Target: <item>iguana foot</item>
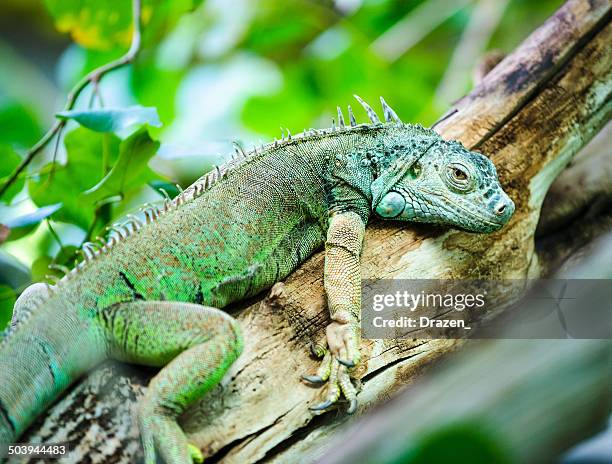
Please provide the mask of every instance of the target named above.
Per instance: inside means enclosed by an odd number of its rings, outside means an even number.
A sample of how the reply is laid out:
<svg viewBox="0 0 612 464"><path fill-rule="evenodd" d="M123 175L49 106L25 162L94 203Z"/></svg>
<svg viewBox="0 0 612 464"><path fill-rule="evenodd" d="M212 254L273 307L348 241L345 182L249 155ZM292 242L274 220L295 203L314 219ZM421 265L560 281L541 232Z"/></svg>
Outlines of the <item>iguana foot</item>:
<svg viewBox="0 0 612 464"><path fill-rule="evenodd" d="M326 344L316 344L311 347L311 351L318 357L323 356L321 364L315 375L305 375L301 378L310 383L319 385L328 382L327 391L323 402L308 409L317 412L323 412L335 404L343 395L349 403L347 413L353 414L357 407L357 391L350 378L349 369L357 365L360 357L359 344L360 346L359 325L350 322L349 316L343 314L337 314L334 321L326 328Z"/></svg>
<svg viewBox="0 0 612 464"><path fill-rule="evenodd" d="M150 411L149 408L141 408L139 420L139 425L144 453L144 463L151 464L157 463L156 450L160 451L165 461L175 464L191 464L193 459L193 447L189 446L186 438L175 419L164 414Z"/></svg>
<svg viewBox="0 0 612 464"><path fill-rule="evenodd" d="M144 450L144 461L146 464L159 462L156 455L156 447L160 450L165 462L171 463L200 464L204 463L204 456L199 448L193 444L188 442L186 438L175 419L166 415L141 409L139 423Z"/></svg>

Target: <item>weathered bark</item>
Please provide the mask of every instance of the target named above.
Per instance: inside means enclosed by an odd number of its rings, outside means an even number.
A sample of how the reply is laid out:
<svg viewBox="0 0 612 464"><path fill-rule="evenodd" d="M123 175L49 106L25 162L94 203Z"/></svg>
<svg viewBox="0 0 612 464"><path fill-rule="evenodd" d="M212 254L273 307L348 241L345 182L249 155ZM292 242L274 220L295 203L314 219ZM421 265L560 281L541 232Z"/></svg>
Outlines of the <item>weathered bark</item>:
<svg viewBox="0 0 612 464"><path fill-rule="evenodd" d="M599 237L612 229L612 153L609 144L612 139L612 123L609 122L597 136L579 154L554 182L547 194L542 207L542 212L536 231L536 248L540 265L544 275L549 275L554 272L562 274L573 267L591 253ZM607 266L591 266L590 273L583 278L601 278L607 272L612 271L612 266L608 261Z"/></svg>
<svg viewBox="0 0 612 464"><path fill-rule="evenodd" d="M445 137L455 138L492 156L505 188L517 205L513 219L502 231L486 236L422 226L374 223L368 228L363 256L364 278L517 278L538 276L543 271L534 249L534 233L546 190L575 154L610 119L611 53L612 30L609 21L611 8L608 0L570 1L500 64L466 97L462 99L436 129ZM245 335L245 351L222 386L185 414L183 425L192 440L213 456L212 462L303 462L322 452L335 430L349 420L342 412L332 412L316 417L307 410L308 405L320 400L320 391L300 383L299 375L316 369L317 362L308 356L309 341L321 334L328 321L322 281L323 256L319 252L284 282L288 296L283 308L276 308L259 299L236 310ZM24 441L53 442L71 440L78 449L72 458L75 463L85 456L107 462L132 462L138 452L137 431L131 426L129 413L152 372L136 369L102 367L87 378L35 425ZM364 361L357 371L362 384L359 413L384 400L400 388L411 383L428 364L465 343L451 340L363 341Z"/></svg>
<svg viewBox="0 0 612 464"><path fill-rule="evenodd" d="M612 200L612 151L608 145L612 139L612 123L608 123L594 139L579 154L572 162L570 166L562 172L548 191L542 207L542 214L536 232L536 236L540 237L553 234L577 219L581 215L589 215L595 210L600 209Z"/></svg>

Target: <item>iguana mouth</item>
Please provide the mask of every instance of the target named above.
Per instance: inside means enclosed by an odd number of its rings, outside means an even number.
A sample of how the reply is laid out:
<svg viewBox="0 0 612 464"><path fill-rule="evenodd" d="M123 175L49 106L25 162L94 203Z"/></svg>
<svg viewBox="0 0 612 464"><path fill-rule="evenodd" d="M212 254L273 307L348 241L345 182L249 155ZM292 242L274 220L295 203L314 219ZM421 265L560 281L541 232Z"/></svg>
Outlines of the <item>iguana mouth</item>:
<svg viewBox="0 0 612 464"><path fill-rule="evenodd" d="M446 207L445 203L451 204L457 210L478 221L487 225L499 228L503 227L507 223L500 221L492 220L492 217L483 216L479 215L474 212L455 202L451 199L443 195L438 192L431 191L426 189L421 189L421 191L429 195L437 197L442 199L442 207ZM451 211L450 207L445 209L448 211Z"/></svg>

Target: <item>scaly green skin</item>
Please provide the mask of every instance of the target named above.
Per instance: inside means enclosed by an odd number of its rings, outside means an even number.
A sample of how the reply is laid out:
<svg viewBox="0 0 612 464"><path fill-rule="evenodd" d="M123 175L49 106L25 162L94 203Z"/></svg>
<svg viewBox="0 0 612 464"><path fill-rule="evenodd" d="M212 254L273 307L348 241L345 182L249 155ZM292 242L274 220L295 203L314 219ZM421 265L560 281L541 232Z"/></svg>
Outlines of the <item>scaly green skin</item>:
<svg viewBox="0 0 612 464"><path fill-rule="evenodd" d="M492 232L508 221L514 206L500 187L493 164L482 155L470 152L455 142L445 142L432 131L399 122L379 123L372 110L364 104L373 123L345 127L339 111L341 128L323 131L313 131L269 145L204 177L160 211L147 209L145 226L135 219L118 231L100 251L86 246L87 260L49 291L39 284L21 297L15 307L17 326L0 346L0 443L13 442L58 395L87 370L108 357L144 365L165 366L152 381L140 409L140 428L147 462L155 462L156 449L168 463L185 463L201 457L187 442L175 418L219 381L242 350L240 331L234 319L218 309L261 292L288 275L311 254L326 244L325 284L332 321L327 332L328 347L318 350L324 358L317 376L305 376L309 382L330 380L326 402L311 409L324 410L344 394L350 402L349 413L356 408L356 394L347 370L359 361L360 282L359 259L365 226L373 211L381 217L452 225L476 232ZM383 103L386 119L396 119L395 114Z"/></svg>

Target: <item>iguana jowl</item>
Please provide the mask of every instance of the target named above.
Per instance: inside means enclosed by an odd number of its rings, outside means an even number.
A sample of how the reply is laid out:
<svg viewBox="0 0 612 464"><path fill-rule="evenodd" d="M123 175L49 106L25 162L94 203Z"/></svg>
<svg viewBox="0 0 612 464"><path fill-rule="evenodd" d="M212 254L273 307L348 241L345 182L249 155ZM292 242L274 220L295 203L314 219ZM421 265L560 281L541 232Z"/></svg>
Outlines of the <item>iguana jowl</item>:
<svg viewBox="0 0 612 464"><path fill-rule="evenodd" d="M175 418L218 382L243 349L238 323L219 309L260 292L287 276L310 255L325 244L325 288L332 321L326 332L328 346L318 373L304 378L310 381L329 381L326 400L312 410L327 409L343 394L350 402L349 413L356 409L356 392L350 380L350 368L359 362L360 330L360 255L365 227L373 213L382 218L452 225L470 231L486 233L500 229L510 218L515 206L501 188L493 164L483 155L469 151L457 142L446 142L431 130L401 122L381 97L386 123L381 123L372 109L359 98L372 123L357 125L349 106L350 126L346 126L339 108L337 128L310 131L269 144L245 156L240 149L237 158L203 177L162 208L145 208L143 218L129 218L100 248L89 244L83 249L87 259L51 289L37 283L22 294L15 306L16 326L0 345L0 443L13 443L34 419L78 377L105 358L163 367L151 382L139 409L139 425L147 464L155 462L156 452L168 463L189 463L198 453L188 443Z"/></svg>

